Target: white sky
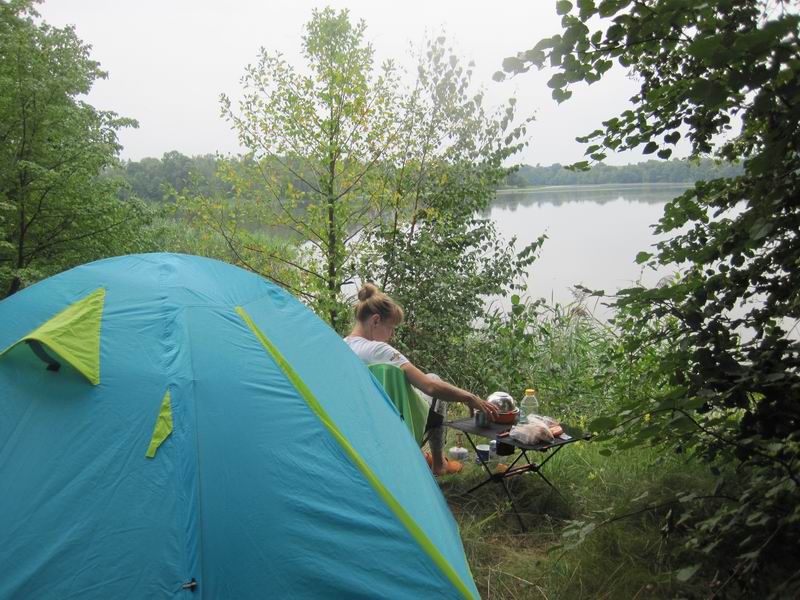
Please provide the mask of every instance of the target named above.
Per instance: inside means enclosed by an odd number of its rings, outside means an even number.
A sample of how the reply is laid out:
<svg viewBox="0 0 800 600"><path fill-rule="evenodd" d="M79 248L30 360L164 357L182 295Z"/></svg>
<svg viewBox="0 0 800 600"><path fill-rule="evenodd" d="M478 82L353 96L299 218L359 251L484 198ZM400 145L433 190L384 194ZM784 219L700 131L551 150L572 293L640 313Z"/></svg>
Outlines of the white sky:
<svg viewBox="0 0 800 600"><path fill-rule="evenodd" d="M600 122L623 111L636 86L622 71L612 71L605 80L590 86L575 87L573 97L559 107L550 97L546 73L530 73L501 84L492 81L491 74L500 69L503 58L529 48L541 38L560 32L560 19L555 13L555 0L509 0L492 4L465 0L348 1L202 0L47 0L37 8L47 23L59 26L73 24L80 39L93 46L92 55L109 74L109 79L97 82L87 100L96 107L139 120L140 128L121 131L122 157L136 160L174 150L190 155L218 152L235 154L241 150L233 132L219 114L219 94L224 92L236 99L240 89L239 80L247 63L255 62L259 46L282 52L292 64L303 65L300 55L301 35L314 7L349 8L353 20L363 18L367 25L366 38L373 43L378 60L390 58L414 71L409 44L420 45L427 35L436 35L444 28L456 51L465 61L476 61L476 80L485 85L487 101L495 103L516 94L522 111L535 112L537 120L530 129L530 146L515 160L532 164L567 163L582 159L583 148L573 139L600 126ZM619 164L641 160L641 154L609 156L608 163Z"/></svg>

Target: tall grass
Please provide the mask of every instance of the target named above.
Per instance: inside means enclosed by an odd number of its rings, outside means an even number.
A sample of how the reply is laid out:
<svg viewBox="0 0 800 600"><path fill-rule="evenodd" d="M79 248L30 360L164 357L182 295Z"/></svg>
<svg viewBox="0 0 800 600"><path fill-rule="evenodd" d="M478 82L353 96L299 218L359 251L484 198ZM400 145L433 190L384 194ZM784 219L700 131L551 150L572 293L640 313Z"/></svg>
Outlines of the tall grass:
<svg viewBox="0 0 800 600"><path fill-rule="evenodd" d="M463 473L442 479L442 489L459 524L468 560L482 598L502 600L537 598L547 599L674 598L678 596L708 595L708 591L677 581L675 558L682 548L681 535L669 527L670 507L661 502L677 489L693 488L703 490L711 487L713 478L697 466L675 457L666 459L654 451L631 450L604 457L600 443L578 442L565 448L546 465L543 471L559 490L557 494L533 472L512 478L507 481L527 529L522 533L501 484L490 483L469 495L464 492L485 477L485 471L475 464L468 464ZM575 525L584 518L604 523L593 529Z"/></svg>

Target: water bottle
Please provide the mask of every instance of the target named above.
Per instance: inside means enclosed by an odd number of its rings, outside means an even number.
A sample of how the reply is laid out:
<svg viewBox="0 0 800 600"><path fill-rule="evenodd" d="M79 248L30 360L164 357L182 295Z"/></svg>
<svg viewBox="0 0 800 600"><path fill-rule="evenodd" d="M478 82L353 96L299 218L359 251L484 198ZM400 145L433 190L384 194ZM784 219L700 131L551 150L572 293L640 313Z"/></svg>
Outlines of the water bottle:
<svg viewBox="0 0 800 600"><path fill-rule="evenodd" d="M529 415L539 415L539 401L536 395L536 390L532 388L525 389L525 394L520 403L520 421L523 423L527 423Z"/></svg>

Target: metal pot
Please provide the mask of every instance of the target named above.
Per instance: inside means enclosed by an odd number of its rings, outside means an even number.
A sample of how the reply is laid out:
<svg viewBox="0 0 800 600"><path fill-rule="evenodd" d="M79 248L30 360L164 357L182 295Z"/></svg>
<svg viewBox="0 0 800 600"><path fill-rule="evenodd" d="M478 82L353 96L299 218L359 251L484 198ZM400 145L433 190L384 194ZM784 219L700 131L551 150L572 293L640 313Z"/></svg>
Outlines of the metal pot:
<svg viewBox="0 0 800 600"><path fill-rule="evenodd" d="M500 413L511 413L517 410L517 406L512 396L505 392L501 391L496 391L487 397L487 402L496 406Z"/></svg>

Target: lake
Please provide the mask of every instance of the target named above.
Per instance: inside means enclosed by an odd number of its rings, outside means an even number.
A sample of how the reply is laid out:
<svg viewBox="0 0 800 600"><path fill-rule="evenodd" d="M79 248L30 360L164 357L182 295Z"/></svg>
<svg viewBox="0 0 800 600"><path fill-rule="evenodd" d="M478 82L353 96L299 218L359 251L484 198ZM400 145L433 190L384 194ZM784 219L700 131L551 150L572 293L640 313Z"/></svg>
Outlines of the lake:
<svg viewBox="0 0 800 600"><path fill-rule="evenodd" d="M518 250L544 233L548 236L537 260L530 268L527 277L528 295L561 303L573 302L572 286L579 284L591 289L601 289L609 293L635 284L639 280L651 286L670 272L643 271L634 261L638 251L649 251L658 238L653 235L651 226L659 220L665 203L688 189L688 184L623 184L603 186L568 186L498 192L495 202L486 214L494 220L501 235L506 239L516 236ZM599 305L594 313L602 319L609 314Z"/></svg>

